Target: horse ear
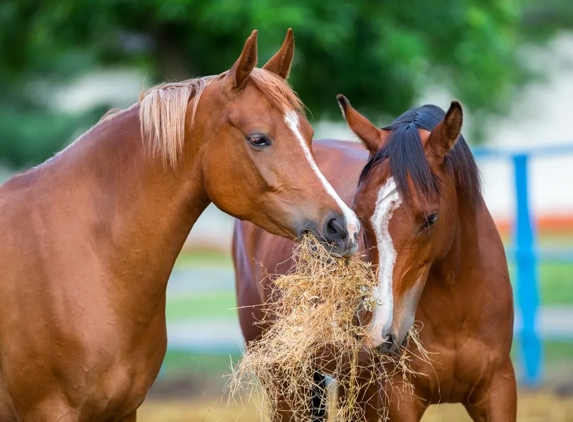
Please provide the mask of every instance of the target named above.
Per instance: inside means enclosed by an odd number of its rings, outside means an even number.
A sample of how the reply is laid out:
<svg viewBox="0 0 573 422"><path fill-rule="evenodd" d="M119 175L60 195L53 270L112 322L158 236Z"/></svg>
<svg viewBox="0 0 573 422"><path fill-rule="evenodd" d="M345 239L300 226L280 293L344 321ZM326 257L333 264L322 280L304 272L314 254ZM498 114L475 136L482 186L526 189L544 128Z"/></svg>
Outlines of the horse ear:
<svg viewBox="0 0 573 422"><path fill-rule="evenodd" d="M351 106L347 98L344 95L340 94L336 96L343 115L350 129L357 135L368 150L373 155L385 145L389 132L379 129Z"/></svg>
<svg viewBox="0 0 573 422"><path fill-rule="evenodd" d="M282 78L287 79L290 71L294 53L294 40L292 28L289 28L285 38L281 47L277 53L263 66L263 69L267 70L276 74Z"/></svg>
<svg viewBox="0 0 573 422"><path fill-rule="evenodd" d="M238 92L244 88L248 80L250 74L256 65L257 61L257 30L254 30L246 41L242 52L225 77L223 83L226 88L229 92Z"/></svg>
<svg viewBox="0 0 573 422"><path fill-rule="evenodd" d="M441 163L443 159L450 151L452 149L459 138L463 122L463 110L460 102L453 100L443 120L434 128L429 137L426 145L428 146L439 161Z"/></svg>

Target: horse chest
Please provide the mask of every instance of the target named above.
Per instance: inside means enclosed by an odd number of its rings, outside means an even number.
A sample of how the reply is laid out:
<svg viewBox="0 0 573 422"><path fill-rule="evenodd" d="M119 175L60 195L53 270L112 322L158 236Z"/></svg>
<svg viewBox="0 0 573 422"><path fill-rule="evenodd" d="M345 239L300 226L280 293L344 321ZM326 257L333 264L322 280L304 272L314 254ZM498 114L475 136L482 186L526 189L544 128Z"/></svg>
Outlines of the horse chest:
<svg viewBox="0 0 573 422"><path fill-rule="evenodd" d="M130 414L142 403L149 389L155 380L164 356L164 351L159 350L155 353L148 353L158 346L151 347L145 344L139 352L123 353L118 356L111 366L99 374L97 383L93 386L92 403L84 406L83 413L88 414L98 414L97 420L103 420L116 421ZM155 343L163 343L159 338Z"/></svg>
<svg viewBox="0 0 573 422"><path fill-rule="evenodd" d="M412 365L414 370L427 376L417 378L415 382L417 394L433 403L446 402L462 402L479 384L488 384L505 356L503 351L491 345L486 338L480 338L476 331L472 336L462 329L456 332L452 330L446 335L439 329L434 332L429 324L421 333L421 341L429 354L431 362L414 359Z"/></svg>
<svg viewBox="0 0 573 422"><path fill-rule="evenodd" d="M120 415L129 414L140 405L157 376L164 357L166 346L166 334L164 329L163 334L144 336L132 343L117 356L113 363L106 371L102 372L99 378L99 394L93 395L100 398L95 406L105 406L101 411L102 417L108 414L111 420Z"/></svg>
<svg viewBox="0 0 573 422"><path fill-rule="evenodd" d="M86 333L79 338L74 336L69 337L60 344L61 350L55 347L38 351L24 361L20 360L17 355L6 355L1 357L7 369L3 374L3 384L7 387L4 394L0 394L0 416L5 408L10 408L15 417L34 420L43 420L45 412L55 414L64 407L68 408L82 420L117 421L131 413L141 404L158 373L164 356L166 345L166 334L164 324L162 331L158 331L159 327L150 326L148 332L136 337L109 335L101 331L94 335Z"/></svg>

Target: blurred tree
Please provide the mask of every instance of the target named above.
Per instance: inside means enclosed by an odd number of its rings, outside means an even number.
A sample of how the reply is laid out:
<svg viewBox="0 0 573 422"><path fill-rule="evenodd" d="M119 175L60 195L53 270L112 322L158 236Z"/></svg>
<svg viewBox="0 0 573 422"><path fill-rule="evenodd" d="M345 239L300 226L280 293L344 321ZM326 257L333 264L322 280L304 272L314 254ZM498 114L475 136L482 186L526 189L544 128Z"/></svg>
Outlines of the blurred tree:
<svg viewBox="0 0 573 422"><path fill-rule="evenodd" d="M407 2L359 0L295 0L287 3L275 0L208 0L2 0L0 6L0 92L10 94L0 97L0 154L16 165L36 162L61 146L78 122L76 117L50 116L49 105L39 100L28 83L35 80L61 81L103 65L131 65L144 68L154 82L218 73L230 66L236 58L246 37L254 27L260 30L259 45L260 62L267 60L278 47L288 27L293 27L297 46L291 82L315 117L339 118L334 95L342 92L364 113L398 114L411 105L428 85L437 84L448 88L479 118L506 111L521 86L532 78L532 74L519 50L526 42L545 42L559 29L573 25L572 0L523 1L507 0L411 0ZM89 115L78 118L85 122L98 120ZM38 125L35 131L16 127Z"/></svg>

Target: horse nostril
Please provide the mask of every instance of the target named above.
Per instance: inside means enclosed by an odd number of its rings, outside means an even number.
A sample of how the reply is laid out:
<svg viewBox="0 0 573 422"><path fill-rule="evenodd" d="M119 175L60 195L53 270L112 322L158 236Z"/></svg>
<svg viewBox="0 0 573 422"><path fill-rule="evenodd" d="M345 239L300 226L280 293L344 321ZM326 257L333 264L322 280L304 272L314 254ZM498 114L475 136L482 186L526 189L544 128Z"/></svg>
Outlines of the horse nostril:
<svg viewBox="0 0 573 422"><path fill-rule="evenodd" d="M344 222L344 218L339 217L335 217L328 220L326 224L325 231L325 239L329 242L334 244L338 244L343 241L348 237L348 233Z"/></svg>
<svg viewBox="0 0 573 422"><path fill-rule="evenodd" d="M333 218L329 221L327 225L327 229L329 234L334 236L341 232L343 229L340 224L338 220Z"/></svg>

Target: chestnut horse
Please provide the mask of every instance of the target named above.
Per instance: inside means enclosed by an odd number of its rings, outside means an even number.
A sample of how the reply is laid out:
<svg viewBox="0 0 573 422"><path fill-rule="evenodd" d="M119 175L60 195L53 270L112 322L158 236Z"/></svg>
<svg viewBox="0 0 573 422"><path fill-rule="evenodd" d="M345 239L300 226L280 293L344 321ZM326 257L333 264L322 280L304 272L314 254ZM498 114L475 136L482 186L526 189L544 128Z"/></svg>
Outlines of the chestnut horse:
<svg viewBox="0 0 573 422"><path fill-rule="evenodd" d="M345 205L319 171L310 150L312 129L302 112L302 103L284 80L289 73L294 47L290 29L280 51L261 69L255 68L257 58L256 31L247 39L243 52L230 70L221 75L162 85L149 90L138 103L126 110L108 115L69 147L45 163L10 180L0 187L0 421L135 421L137 411L158 373L166 350L166 285L175 261L195 221L211 201L235 217L248 220L276 234L294 239L307 229L326 241L334 254L347 255L356 250L355 233L360 229L355 214Z"/></svg>
<svg viewBox="0 0 573 422"><path fill-rule="evenodd" d="M425 375L412 378L413 393L402 392L399 397L391 397L391 386L382 384L378 395L374 383L363 387L362 398L366 421L377 421L384 408L388 410L391 421L419 421L429 405L439 403L462 403L475 421L510 421L516 419L516 384L510 353L513 331L513 299L503 245L480 191L479 174L470 150L461 135L462 107L454 101L447 113L432 104L409 110L388 127L378 129L352 107L342 95L338 101L349 125L368 151L359 144L331 140L315 141L314 149L319 167L347 203L353 202L363 228L360 234L360 248L367 260L375 264L379 283L375 292L379 303L370 315L366 315L367 333L363 341L364 348L377 348L386 353L397 353L415 319L421 323L420 339L433 361L428 363L418 358L415 347L411 352L413 369ZM240 322L246 341L252 341L262 334L262 327L252 323L264 317L259 306L267 300L272 281L265 277L266 271L283 273L291 267L292 242L272 235L246 222L236 222L233 247ZM322 420L325 413L323 407L314 409L314 420ZM313 403L323 403L318 394L325 392L319 386L314 393ZM288 409L283 409L283 420L289 420Z"/></svg>

